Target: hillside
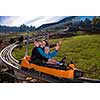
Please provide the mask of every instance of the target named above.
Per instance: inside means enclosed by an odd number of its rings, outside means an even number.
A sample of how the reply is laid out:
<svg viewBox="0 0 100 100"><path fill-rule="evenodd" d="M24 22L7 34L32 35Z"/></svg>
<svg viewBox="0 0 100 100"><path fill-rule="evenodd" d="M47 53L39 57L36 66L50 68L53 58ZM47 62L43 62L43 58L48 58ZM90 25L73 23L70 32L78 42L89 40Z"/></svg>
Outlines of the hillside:
<svg viewBox="0 0 100 100"><path fill-rule="evenodd" d="M72 22L76 22L76 23L80 21L80 18L77 16L69 16L71 17L66 17L63 19L57 22L44 24L38 27L37 30L44 29L45 29L49 28L47 29L51 28L55 28L60 26L61 27L62 25L66 25L74 23Z"/></svg>
<svg viewBox="0 0 100 100"><path fill-rule="evenodd" d="M52 42L50 43L55 43L60 40L64 41L63 42L61 47L59 51L59 53L55 59L60 60L61 60L62 57L66 56L67 58L67 63L69 63L71 58L72 60L73 58L73 61L76 65L76 67L81 69L85 72L84 77L94 78L96 79L100 79L100 61L99 63L100 59L100 35L86 35L82 36L77 36L69 38L55 39L49 40ZM25 52L25 48L24 46L21 50L17 49L13 52L13 54L16 58L17 59L19 60L20 59L24 56ZM29 48L29 55L31 54L32 46L33 48L32 43Z"/></svg>

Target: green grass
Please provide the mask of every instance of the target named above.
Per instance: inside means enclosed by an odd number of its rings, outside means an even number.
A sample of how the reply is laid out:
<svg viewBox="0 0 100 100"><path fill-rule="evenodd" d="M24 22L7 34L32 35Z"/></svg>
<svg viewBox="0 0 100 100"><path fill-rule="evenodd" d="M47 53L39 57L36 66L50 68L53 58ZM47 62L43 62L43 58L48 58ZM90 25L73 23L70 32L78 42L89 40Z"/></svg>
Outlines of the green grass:
<svg viewBox="0 0 100 100"><path fill-rule="evenodd" d="M67 63L69 63L71 58L75 64L77 68L81 69L85 72L84 77L94 78L96 79L100 79L100 61L99 63L100 59L100 35L84 35L82 36L77 36L69 38L55 39L50 40L50 43L55 43L59 41L60 40L64 41L62 43L61 49L60 47L59 54L53 59L61 60L62 57L66 56L67 58ZM20 59L24 57L25 52L25 48L24 46L21 50L17 49L13 52L14 57L19 60ZM31 55L31 51L33 46L32 47L32 43L29 47L29 55Z"/></svg>
<svg viewBox="0 0 100 100"><path fill-rule="evenodd" d="M0 34L0 39L5 39L9 40L11 38L19 38L17 37L22 36L26 37L27 35L28 34L25 32L22 32L18 33L14 33L10 34L12 33L6 34L2 34L4 35ZM33 35L31 34L35 35L37 33L35 32L30 32L28 35L31 36Z"/></svg>

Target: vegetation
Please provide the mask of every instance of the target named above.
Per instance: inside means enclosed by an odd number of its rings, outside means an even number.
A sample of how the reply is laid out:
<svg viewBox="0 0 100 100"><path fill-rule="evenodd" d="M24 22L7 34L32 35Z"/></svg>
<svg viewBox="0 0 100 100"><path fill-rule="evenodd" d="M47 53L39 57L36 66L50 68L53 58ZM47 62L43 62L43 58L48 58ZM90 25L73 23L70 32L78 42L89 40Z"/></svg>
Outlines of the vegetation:
<svg viewBox="0 0 100 100"><path fill-rule="evenodd" d="M16 27L15 25L15 27L3 26L0 25L0 32L3 33L13 33L16 32L14 33L19 32L26 32L27 30L33 32L35 30L35 26L30 26L30 27L25 25L25 24L21 25L20 27Z"/></svg>
<svg viewBox="0 0 100 100"><path fill-rule="evenodd" d="M55 43L59 41L60 40L64 41L63 42L61 47L59 51L59 54L53 59L61 60L62 57L66 56L67 58L67 63L69 63L71 58L72 60L73 58L73 61L76 65L77 68L81 69L85 72L84 77L94 78L96 79L100 79L100 62L99 64L100 58L100 35L83 35L79 36L76 36L68 38L56 39L52 39L51 38L50 43ZM25 51L25 46L23 46L23 47L20 51L19 48L15 49L13 53L13 56L17 59L19 60L20 59L24 57ZM33 46L31 43L29 46L29 55L31 55L31 53Z"/></svg>

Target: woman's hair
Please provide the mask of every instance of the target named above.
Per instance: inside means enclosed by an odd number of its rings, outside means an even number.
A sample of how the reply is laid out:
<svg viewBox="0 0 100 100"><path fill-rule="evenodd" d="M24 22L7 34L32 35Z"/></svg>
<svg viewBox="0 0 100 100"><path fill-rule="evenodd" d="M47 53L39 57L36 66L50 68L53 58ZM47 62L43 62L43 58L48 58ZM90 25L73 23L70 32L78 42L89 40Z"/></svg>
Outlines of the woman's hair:
<svg viewBox="0 0 100 100"><path fill-rule="evenodd" d="M49 46L49 44L46 40L42 40L47 44L44 46Z"/></svg>
<svg viewBox="0 0 100 100"><path fill-rule="evenodd" d="M40 40L37 39L33 40L38 42Z"/></svg>

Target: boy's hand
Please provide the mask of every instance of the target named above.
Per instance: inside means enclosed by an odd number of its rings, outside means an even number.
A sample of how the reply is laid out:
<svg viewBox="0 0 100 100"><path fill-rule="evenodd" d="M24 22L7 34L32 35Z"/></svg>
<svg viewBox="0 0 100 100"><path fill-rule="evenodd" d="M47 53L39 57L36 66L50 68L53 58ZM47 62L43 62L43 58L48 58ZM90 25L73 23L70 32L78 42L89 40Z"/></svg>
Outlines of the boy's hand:
<svg viewBox="0 0 100 100"><path fill-rule="evenodd" d="M63 43L60 41L57 43L60 45Z"/></svg>
<svg viewBox="0 0 100 100"><path fill-rule="evenodd" d="M55 48L57 50L59 50L60 47L58 43L57 44Z"/></svg>

